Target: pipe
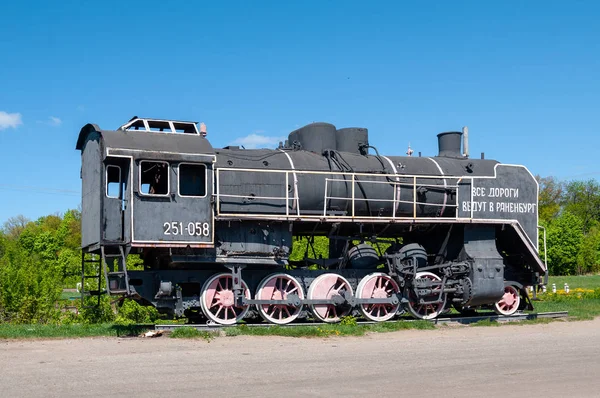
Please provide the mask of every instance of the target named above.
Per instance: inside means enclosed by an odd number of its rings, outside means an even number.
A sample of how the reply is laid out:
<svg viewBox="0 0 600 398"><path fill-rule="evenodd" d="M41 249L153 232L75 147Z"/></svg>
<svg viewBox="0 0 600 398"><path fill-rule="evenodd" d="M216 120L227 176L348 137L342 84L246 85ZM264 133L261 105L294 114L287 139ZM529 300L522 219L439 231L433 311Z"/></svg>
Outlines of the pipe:
<svg viewBox="0 0 600 398"><path fill-rule="evenodd" d="M467 158L469 157L469 153L468 128L469 127L465 126L462 128L463 138L463 155L466 159Z"/></svg>

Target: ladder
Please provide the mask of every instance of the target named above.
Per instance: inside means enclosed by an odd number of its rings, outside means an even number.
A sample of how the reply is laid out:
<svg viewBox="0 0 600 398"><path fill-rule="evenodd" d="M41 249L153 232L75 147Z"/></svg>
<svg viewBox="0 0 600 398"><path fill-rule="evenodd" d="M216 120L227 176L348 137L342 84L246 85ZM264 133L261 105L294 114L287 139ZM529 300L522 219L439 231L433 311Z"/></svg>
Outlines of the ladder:
<svg viewBox="0 0 600 398"><path fill-rule="evenodd" d="M130 294L129 281L127 272L125 251L122 245L115 246L102 246L101 251L103 270L106 282L106 293L110 295L118 295L129 296Z"/></svg>
<svg viewBox="0 0 600 398"><path fill-rule="evenodd" d="M129 278L127 273L125 248L121 245L116 246L101 246L100 251L100 256L94 253L91 254L91 259L84 258L86 253L82 251L81 266L81 296L82 304L86 296L97 296L97 301L96 306L100 305L100 299L103 294L113 295L130 296ZM91 275L86 274L86 265L91 263L96 265ZM94 290L87 290L85 282L89 280L93 280ZM102 287L102 279L103 275L105 282L105 288Z"/></svg>
<svg viewBox="0 0 600 398"><path fill-rule="evenodd" d="M92 252L90 260L85 258L86 253L82 250L81 255L81 288L80 288L82 308L91 308L99 306L101 296L104 292L102 289L101 259L97 258L97 255ZM86 296L97 296L97 302L95 306L84 305ZM91 279L96 279L96 290L86 290L86 281ZM86 264L91 264L95 264L93 275L86 275Z"/></svg>

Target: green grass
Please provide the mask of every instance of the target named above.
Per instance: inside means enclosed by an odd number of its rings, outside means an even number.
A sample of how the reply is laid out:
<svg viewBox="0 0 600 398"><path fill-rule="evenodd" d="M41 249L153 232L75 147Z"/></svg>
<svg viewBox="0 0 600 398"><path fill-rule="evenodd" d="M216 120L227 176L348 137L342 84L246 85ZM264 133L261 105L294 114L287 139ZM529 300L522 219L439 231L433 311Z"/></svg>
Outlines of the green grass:
<svg viewBox="0 0 600 398"><path fill-rule="evenodd" d="M536 312L547 312L568 311L570 320L589 320L600 315L600 299L584 299L580 300L576 299L560 300L556 300L540 295L540 301L532 301Z"/></svg>
<svg viewBox="0 0 600 398"><path fill-rule="evenodd" d="M583 276L550 276L547 288L547 293L538 294L538 300L532 302L536 312L545 312L568 311L569 315L569 320L588 320L600 316L600 275L585 275ZM570 289L570 293L565 295L564 286L566 282ZM557 294L551 294L552 284L556 284ZM577 289L585 289L584 298L575 290ZM589 291L594 289L594 293Z"/></svg>
<svg viewBox="0 0 600 398"><path fill-rule="evenodd" d="M92 324L86 325L82 324L68 325L35 324L31 325L8 324L0 324L0 338L5 339L38 338L69 338L86 337L109 336L134 336L139 334L148 329L148 327L140 326L123 326L111 324Z"/></svg>
<svg viewBox="0 0 600 398"><path fill-rule="evenodd" d="M521 326L524 325L543 324L547 324L557 320L556 319L548 318L539 318L541 319L536 319L516 321L499 321L488 319L481 320L470 324L470 326L477 327L487 327L491 326L494 327L508 325L517 325Z"/></svg>
<svg viewBox="0 0 600 398"><path fill-rule="evenodd" d="M555 294L550 293L538 294L539 300L533 302L536 312L545 312L568 311L570 320L588 320L600 316L600 275L586 276L551 277L549 283L556 283L559 292ZM224 328L221 335L232 336L242 335L304 337L357 336L375 332L381 333L409 329L436 329L433 323L425 321L410 321L402 320L388 323L370 324L356 324L354 317L345 317L341 323L330 325L300 326L285 327L275 326L260 327L244 326ZM152 328L152 325L112 324L88 324L55 325L45 324L25 325L0 323L0 339L47 338L70 338L104 336L136 336ZM190 327L182 327L170 334L173 338L201 338L209 341L216 337L217 333L197 330ZM512 322L508 324L521 325L547 323L553 321L549 319L537 319L528 321ZM487 320L470 324L474 326L494 326L502 324ZM566 295L562 289L565 282L569 284L572 293ZM175 323L182 322L159 320L158 323Z"/></svg>
<svg viewBox="0 0 600 398"><path fill-rule="evenodd" d="M81 297L81 293L66 291L62 291L60 296L59 300L79 300Z"/></svg>
<svg viewBox="0 0 600 398"><path fill-rule="evenodd" d="M494 320L489 319L486 319L471 323L470 326L477 327L501 326L501 323ZM516 322L511 322L511 324L514 323Z"/></svg>
<svg viewBox="0 0 600 398"><path fill-rule="evenodd" d="M576 288L591 289L600 288L600 275L584 275L582 276L550 276L547 288L550 290L553 283L557 284L556 285L557 289L563 289L564 283L568 284L571 290Z"/></svg>
<svg viewBox="0 0 600 398"><path fill-rule="evenodd" d="M185 327L178 328L169 334L171 338L179 338L196 339L201 338L206 340L209 342L216 337L216 333L212 332L204 331L199 330L192 327L187 327L183 326Z"/></svg>
<svg viewBox="0 0 600 398"><path fill-rule="evenodd" d="M361 336L367 333L376 332L389 332L410 329L436 329L433 323L425 321L413 321L409 322L403 321L394 322L373 324L360 324L356 325L348 324L340 324L288 327L275 326L259 327L242 326L225 328L224 331L226 336L250 335L255 336L274 336L297 337L314 337L347 336Z"/></svg>

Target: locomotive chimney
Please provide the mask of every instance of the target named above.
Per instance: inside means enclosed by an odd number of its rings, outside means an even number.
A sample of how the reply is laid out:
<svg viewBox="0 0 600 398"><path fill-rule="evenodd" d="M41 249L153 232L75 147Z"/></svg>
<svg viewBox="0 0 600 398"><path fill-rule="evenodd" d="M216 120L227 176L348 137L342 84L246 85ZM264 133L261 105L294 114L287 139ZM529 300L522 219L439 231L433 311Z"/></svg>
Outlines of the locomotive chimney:
<svg viewBox="0 0 600 398"><path fill-rule="evenodd" d="M461 145L461 132L444 132L439 134L438 135L438 140L439 152L438 156L443 157L462 158Z"/></svg>

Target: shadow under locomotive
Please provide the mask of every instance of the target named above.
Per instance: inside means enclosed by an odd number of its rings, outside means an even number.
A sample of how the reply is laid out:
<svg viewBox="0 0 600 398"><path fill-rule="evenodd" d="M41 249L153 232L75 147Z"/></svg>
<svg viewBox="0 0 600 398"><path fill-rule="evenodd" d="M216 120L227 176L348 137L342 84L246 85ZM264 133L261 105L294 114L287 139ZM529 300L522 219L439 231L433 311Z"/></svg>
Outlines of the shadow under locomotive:
<svg viewBox="0 0 600 398"><path fill-rule="evenodd" d="M530 305L525 287L545 283L548 268L538 255L537 182L524 166L501 164L494 160L470 159L458 132L438 134L440 151L436 157L383 156L368 143L368 130L361 128L338 129L327 123L314 123L291 133L285 144L274 150L248 150L232 147L214 150L197 123L134 118L114 132L89 124L82 128L76 147L82 152L82 294L129 296L174 316L203 319L225 325L258 315L270 323L283 324L308 316L324 322L334 322L357 311L369 321L386 321L406 311L418 319L433 319L452 306L462 311L488 306L504 316ZM320 236L329 238L329 254L324 258L289 261L294 240L301 236L311 241ZM127 254L139 253L144 261L144 271L127 271Z"/></svg>

